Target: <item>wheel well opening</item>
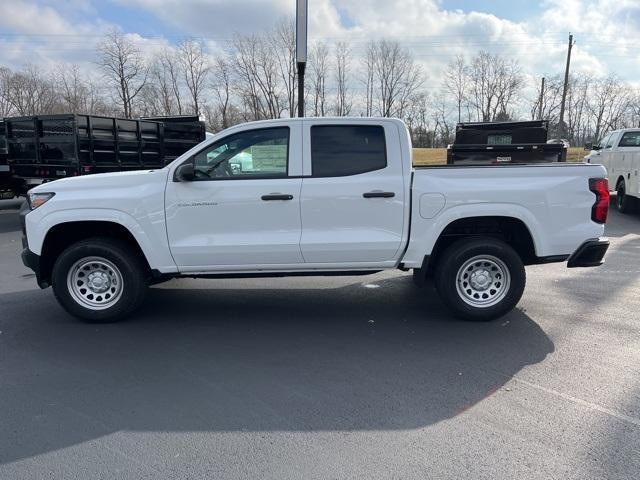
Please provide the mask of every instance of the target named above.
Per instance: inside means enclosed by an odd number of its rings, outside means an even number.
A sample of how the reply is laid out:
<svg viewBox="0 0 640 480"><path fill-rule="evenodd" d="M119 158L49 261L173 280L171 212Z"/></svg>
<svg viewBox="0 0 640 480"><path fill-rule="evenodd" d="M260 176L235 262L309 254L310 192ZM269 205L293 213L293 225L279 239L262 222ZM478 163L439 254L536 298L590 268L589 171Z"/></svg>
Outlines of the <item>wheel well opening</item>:
<svg viewBox="0 0 640 480"><path fill-rule="evenodd" d="M512 217L489 216L485 217L471 217L457 220L449 224L441 234L436 243L430 256L429 265L435 265L439 255L451 245L458 240L472 236L486 236L499 239L510 245L518 254L525 265L537 263L537 259L533 239L528 228L521 220Z"/></svg>
<svg viewBox="0 0 640 480"><path fill-rule="evenodd" d="M59 224L51 228L47 234L44 241L40 260L41 264L41 271L42 279L48 282L51 280L51 274L55 261L65 248L79 241L95 237L99 237L117 239L128 245L143 261L148 270L150 270L148 262L138 243L127 228L115 222L97 221L80 221Z"/></svg>

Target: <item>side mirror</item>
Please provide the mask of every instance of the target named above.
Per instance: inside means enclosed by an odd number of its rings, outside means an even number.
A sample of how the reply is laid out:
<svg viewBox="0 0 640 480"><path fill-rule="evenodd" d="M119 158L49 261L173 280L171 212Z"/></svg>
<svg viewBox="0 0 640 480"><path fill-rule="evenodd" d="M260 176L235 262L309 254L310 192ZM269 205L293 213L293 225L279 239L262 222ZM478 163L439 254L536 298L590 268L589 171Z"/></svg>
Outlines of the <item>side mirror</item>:
<svg viewBox="0 0 640 480"><path fill-rule="evenodd" d="M189 162L181 165L177 168L174 175L175 181L184 182L189 182L195 180L194 164Z"/></svg>
<svg viewBox="0 0 640 480"><path fill-rule="evenodd" d="M593 144L590 142L586 142L584 146L584 150L587 151L593 150Z"/></svg>

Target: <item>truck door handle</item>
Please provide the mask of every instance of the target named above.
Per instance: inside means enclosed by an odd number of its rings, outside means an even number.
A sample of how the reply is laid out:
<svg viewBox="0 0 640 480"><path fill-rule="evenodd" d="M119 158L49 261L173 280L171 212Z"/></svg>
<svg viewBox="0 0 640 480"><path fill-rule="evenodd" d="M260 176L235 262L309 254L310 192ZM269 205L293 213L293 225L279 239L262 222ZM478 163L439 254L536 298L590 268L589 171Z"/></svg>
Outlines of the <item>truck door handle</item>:
<svg viewBox="0 0 640 480"><path fill-rule="evenodd" d="M370 192L363 193L363 197L366 198L391 198L395 196L394 192L372 191Z"/></svg>
<svg viewBox="0 0 640 480"><path fill-rule="evenodd" d="M293 195L287 194L273 193L271 194L264 195L260 198L264 201L274 201L278 200L285 201L291 200L294 198Z"/></svg>

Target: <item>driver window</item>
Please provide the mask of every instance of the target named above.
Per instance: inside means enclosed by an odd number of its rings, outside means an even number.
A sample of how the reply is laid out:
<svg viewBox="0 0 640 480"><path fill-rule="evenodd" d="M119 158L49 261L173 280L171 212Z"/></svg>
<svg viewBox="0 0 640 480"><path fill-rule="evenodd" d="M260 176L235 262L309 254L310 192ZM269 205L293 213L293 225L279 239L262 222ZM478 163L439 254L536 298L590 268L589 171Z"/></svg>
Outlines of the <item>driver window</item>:
<svg viewBox="0 0 640 480"><path fill-rule="evenodd" d="M197 180L218 179L282 178L287 177L288 158L289 127L280 127L246 131L234 134L219 141L194 156L194 171Z"/></svg>
<svg viewBox="0 0 640 480"><path fill-rule="evenodd" d="M610 133L609 135L607 135L600 140L598 144L599 149L604 149L606 144L606 143L611 135Z"/></svg>
<svg viewBox="0 0 640 480"><path fill-rule="evenodd" d="M604 146L605 149L611 148L613 146L616 135L614 134L610 134L607 138L605 143Z"/></svg>

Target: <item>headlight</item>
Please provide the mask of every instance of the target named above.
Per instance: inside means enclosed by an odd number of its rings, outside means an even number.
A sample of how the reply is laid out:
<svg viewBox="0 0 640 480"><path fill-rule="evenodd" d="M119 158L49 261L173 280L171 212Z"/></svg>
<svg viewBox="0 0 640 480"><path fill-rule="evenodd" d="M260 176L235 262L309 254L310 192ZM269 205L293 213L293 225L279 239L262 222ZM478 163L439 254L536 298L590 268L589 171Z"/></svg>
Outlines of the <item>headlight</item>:
<svg viewBox="0 0 640 480"><path fill-rule="evenodd" d="M56 194L52 192L48 192L46 193L28 193L28 200L31 211L39 207L45 203L53 197Z"/></svg>

